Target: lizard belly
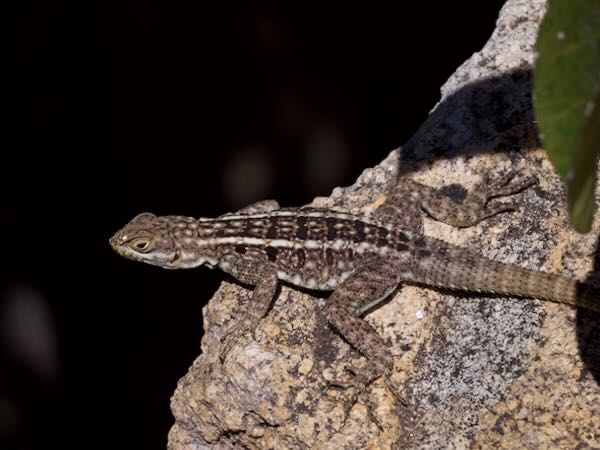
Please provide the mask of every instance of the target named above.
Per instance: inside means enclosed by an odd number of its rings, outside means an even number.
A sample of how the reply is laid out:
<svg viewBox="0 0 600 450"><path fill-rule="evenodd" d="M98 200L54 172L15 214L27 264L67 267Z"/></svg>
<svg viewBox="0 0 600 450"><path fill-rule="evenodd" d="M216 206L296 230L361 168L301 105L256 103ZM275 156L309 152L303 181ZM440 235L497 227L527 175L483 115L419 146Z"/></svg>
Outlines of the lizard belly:
<svg viewBox="0 0 600 450"><path fill-rule="evenodd" d="M348 272L340 274L332 274L328 272L315 273L313 274L288 271L284 269L277 270L278 279L289 283L295 286L317 290L333 290L349 276L351 272Z"/></svg>
<svg viewBox="0 0 600 450"><path fill-rule="evenodd" d="M342 251L330 248L320 249L305 249L283 250L277 254L277 262L278 278L283 281L290 283L296 286L318 290L333 290L349 276L354 271L354 264L343 257Z"/></svg>

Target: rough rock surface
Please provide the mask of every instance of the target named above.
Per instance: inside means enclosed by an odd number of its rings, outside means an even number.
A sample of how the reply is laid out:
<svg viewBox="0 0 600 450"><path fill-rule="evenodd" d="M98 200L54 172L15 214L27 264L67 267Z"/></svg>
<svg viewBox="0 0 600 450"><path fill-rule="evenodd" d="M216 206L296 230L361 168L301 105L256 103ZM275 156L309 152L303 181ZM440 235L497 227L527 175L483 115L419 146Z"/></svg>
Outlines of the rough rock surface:
<svg viewBox="0 0 600 450"><path fill-rule="evenodd" d="M218 361L219 340L231 330L251 292L234 283L225 281L204 310L205 331L201 354L179 383L171 402L175 423L169 434L169 449L234 448L412 448L600 448L600 315L538 300L460 294L407 285L398 290L386 304L367 314L367 319L385 339L397 360L392 380L409 407L400 406L382 382L374 382L346 416L345 405L352 392L328 386L329 379L348 377L345 366L359 367L366 361L329 328L320 310L327 300L284 286L268 316L260 322L255 339L248 334L236 345L222 366ZM484 175L493 178L513 169L539 177L540 184L518 195L520 210L494 217L474 227L459 230L426 218L425 233L473 249L490 258L550 272L561 272L582 279L594 269L598 221L589 235L578 235L568 228L563 189L543 151L538 149L531 107L530 69L534 60L533 44L546 5L543 0L509 0L501 11L494 34L484 48L463 64L442 88L442 100L402 151L395 151L377 167L366 170L352 187L335 189L330 197L316 199L312 204L367 214L385 198L383 193L399 172L432 186L447 186L446 192L457 200Z"/></svg>

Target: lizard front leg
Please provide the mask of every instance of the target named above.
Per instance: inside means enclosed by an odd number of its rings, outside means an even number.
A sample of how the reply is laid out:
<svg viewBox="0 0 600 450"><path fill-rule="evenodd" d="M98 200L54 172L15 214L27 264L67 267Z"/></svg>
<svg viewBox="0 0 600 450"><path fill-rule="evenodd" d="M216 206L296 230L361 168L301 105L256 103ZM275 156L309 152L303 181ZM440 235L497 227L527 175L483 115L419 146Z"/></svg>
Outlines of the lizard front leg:
<svg viewBox="0 0 600 450"><path fill-rule="evenodd" d="M376 259L360 267L333 292L329 300L326 311L328 321L349 343L368 359L367 367L357 374L357 384L360 391L372 381L381 376L388 376L393 366L393 358L379 334L360 316L366 311L385 299L397 286L399 282L399 272L394 265L381 259Z"/></svg>
<svg viewBox="0 0 600 450"><path fill-rule="evenodd" d="M223 362L231 349L248 330L253 334L259 322L267 313L274 298L277 291L278 284L277 271L275 267L262 261L255 259L231 254L233 255L225 255L220 262L221 268L243 283L255 286L250 300L250 304L244 313L240 321L236 324L234 328L225 338L220 353L220 358Z"/></svg>

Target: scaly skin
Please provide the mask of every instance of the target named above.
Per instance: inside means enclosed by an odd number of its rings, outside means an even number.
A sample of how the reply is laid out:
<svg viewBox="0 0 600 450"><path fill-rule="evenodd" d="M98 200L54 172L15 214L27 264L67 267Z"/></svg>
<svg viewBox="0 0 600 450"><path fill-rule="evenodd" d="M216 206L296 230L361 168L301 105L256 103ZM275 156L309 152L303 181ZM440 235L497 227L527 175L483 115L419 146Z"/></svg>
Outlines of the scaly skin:
<svg viewBox="0 0 600 450"><path fill-rule="evenodd" d="M481 186L468 195L462 205L450 202L434 190L409 182L390 194L389 200L370 218L335 211L309 208L280 209L274 201L259 202L238 212L212 219L177 216L158 216L148 213L138 215L111 238L110 243L115 251L125 257L170 269L201 266L218 267L241 282L255 286L252 305L223 344L221 355L223 359L245 331L252 331L267 312L280 280L302 288L333 291L327 306L327 319L353 346L370 360L366 371L358 373L357 382L362 388L375 378L389 373L393 365L393 359L380 336L360 317L363 313L383 300L402 282L407 282L460 290L514 295L549 300L600 312L598 289L562 276L535 271L490 260L470 251L423 235L419 220L406 213L410 208L399 208L399 198L412 198L416 210L423 209L437 219L456 226L469 226L499 212L514 208L511 204L493 203L490 199L515 193L531 185L535 180L527 179L519 183L511 183L512 174L503 180Z"/></svg>

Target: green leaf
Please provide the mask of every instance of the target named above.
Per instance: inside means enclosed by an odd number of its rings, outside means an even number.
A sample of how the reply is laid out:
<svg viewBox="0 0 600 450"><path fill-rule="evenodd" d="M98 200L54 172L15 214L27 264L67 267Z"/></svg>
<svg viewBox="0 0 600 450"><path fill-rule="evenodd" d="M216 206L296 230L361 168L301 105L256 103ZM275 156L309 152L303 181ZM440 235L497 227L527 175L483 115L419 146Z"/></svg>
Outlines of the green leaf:
<svg viewBox="0 0 600 450"><path fill-rule="evenodd" d="M534 106L541 138L552 162L563 180L567 182L569 212L573 227L580 232L589 231L594 211L594 191L596 180L596 160L600 153L599 112L595 105L599 99L598 94L600 79L600 0L550 0L548 10L540 28L537 44L538 58L534 72Z"/></svg>
<svg viewBox="0 0 600 450"><path fill-rule="evenodd" d="M596 162L599 151L600 143L600 107L597 106L600 99L600 92L598 92L593 101L593 110L585 125L579 147L576 152L576 156L573 173L571 178L568 182L568 201L572 227L578 231L585 232L589 231L590 225L593 219L594 211L594 195L596 183Z"/></svg>

